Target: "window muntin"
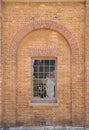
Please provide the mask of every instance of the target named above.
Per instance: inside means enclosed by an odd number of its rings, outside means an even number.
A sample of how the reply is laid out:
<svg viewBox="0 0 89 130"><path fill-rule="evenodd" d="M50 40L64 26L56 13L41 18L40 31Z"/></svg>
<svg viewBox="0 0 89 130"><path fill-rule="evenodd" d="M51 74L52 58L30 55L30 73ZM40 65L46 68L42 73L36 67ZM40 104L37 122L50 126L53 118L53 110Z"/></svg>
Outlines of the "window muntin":
<svg viewBox="0 0 89 130"><path fill-rule="evenodd" d="M33 88L33 97L36 98L44 99L51 98L55 98L55 89L56 81L55 83L56 77L55 79L56 75L56 60L54 59L32 59L32 72Z"/></svg>

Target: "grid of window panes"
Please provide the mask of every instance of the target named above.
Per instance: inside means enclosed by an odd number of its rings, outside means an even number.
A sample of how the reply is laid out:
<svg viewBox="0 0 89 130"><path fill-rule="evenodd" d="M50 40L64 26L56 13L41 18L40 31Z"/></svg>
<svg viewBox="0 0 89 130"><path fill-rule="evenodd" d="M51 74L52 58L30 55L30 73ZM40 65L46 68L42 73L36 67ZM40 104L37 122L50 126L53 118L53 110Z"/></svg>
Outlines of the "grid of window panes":
<svg viewBox="0 0 89 130"><path fill-rule="evenodd" d="M32 67L33 82L33 97L46 98L50 98L55 97L55 80L56 70L55 72L56 68L56 60L54 59L49 59L51 60L47 59L46 60L44 59L32 59L32 65L33 69Z"/></svg>

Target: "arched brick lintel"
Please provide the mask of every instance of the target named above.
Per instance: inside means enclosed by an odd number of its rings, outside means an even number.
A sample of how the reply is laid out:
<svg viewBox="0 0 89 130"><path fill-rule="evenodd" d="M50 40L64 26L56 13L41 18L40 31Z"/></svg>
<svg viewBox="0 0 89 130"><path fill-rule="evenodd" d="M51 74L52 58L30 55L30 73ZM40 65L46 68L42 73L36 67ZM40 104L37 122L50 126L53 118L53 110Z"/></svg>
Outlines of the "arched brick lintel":
<svg viewBox="0 0 89 130"><path fill-rule="evenodd" d="M73 59L75 56L75 58L79 56L79 49L78 44L75 38L71 32L65 27L59 23L53 21L47 20L38 20L40 21L35 21L30 23L24 27L18 32L17 33L14 37L11 44L10 45L10 57L12 58L16 57L16 53L20 42L28 33L34 30L39 29L45 28L50 29L62 34L68 42L71 49Z"/></svg>

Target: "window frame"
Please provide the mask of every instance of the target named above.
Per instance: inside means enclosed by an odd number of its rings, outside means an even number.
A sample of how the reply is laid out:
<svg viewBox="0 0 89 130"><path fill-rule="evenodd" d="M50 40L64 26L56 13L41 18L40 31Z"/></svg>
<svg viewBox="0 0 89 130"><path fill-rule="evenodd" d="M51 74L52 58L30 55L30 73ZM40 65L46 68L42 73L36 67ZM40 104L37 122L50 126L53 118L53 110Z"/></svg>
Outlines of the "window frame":
<svg viewBox="0 0 89 130"><path fill-rule="evenodd" d="M57 58L55 57L31 57L31 103L56 103L57 101ZM55 97L48 98L44 98L34 97L33 84L33 76L32 71L33 67L32 60L55 60Z"/></svg>

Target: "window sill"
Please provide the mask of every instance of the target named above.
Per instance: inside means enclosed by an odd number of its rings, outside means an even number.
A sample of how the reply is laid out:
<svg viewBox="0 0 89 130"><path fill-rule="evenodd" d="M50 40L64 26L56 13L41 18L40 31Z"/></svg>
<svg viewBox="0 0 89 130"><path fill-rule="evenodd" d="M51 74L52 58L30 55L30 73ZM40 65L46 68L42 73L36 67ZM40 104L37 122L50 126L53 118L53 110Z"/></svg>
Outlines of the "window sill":
<svg viewBox="0 0 89 130"><path fill-rule="evenodd" d="M55 100L31 100L30 102L29 100L29 105L32 106L58 106L60 104Z"/></svg>
<svg viewBox="0 0 89 130"><path fill-rule="evenodd" d="M30 106L59 106L59 103L29 103Z"/></svg>

